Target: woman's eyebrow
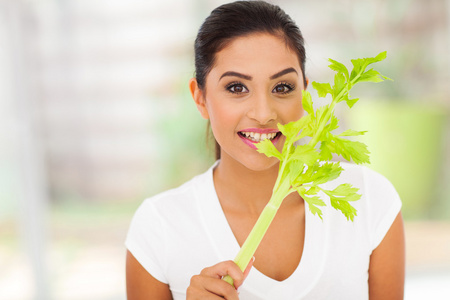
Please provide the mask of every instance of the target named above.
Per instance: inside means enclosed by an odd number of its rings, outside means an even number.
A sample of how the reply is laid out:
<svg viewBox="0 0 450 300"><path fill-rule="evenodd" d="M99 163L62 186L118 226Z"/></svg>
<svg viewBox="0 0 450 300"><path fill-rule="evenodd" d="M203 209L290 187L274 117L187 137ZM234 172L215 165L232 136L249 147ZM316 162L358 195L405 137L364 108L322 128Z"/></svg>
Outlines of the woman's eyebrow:
<svg viewBox="0 0 450 300"><path fill-rule="evenodd" d="M224 77L229 76L233 76L242 78L247 80L251 80L254 78L251 76L247 75L233 71L228 71L224 73L223 73L219 79L220 80ZM290 67L291 68L287 68L269 77L272 80L288 73L294 72L294 73L298 74L296 70L294 68Z"/></svg>
<svg viewBox="0 0 450 300"><path fill-rule="evenodd" d="M219 79L220 81L223 77L228 76L233 76L242 78L247 80L251 80L254 78L251 76L247 75L232 71L228 71L224 73L223 73Z"/></svg>
<svg viewBox="0 0 450 300"><path fill-rule="evenodd" d="M288 73L295 72L297 74L298 74L296 70L294 68L290 67L291 68L287 68L271 76L270 77L271 81L272 80Z"/></svg>

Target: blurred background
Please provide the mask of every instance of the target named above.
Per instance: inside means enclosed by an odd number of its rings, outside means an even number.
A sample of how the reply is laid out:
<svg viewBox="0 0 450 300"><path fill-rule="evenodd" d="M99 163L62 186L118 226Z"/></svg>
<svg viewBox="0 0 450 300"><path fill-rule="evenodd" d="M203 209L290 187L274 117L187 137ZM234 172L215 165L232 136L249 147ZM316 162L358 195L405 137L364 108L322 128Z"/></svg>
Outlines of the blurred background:
<svg viewBox="0 0 450 300"><path fill-rule="evenodd" d="M193 43L200 24L213 8L228 1L204 0L128 1L108 0L0 0L0 299L16 300L29 299L125 299L124 240L132 215L143 199L179 184L208 168L215 159L205 137L206 124L197 112L188 92L187 82L193 74ZM329 56L349 65L352 58L373 56L386 49L389 57L376 68L395 81L376 84L361 84L352 94L363 99L350 111L343 105L338 112L342 127L370 131L364 139L372 153L370 167L380 172L393 182L402 198L407 240L407 262L406 299L449 299L450 291L450 0L324 0L318 1L270 1L280 5L299 25L306 39L307 61L306 72L311 81L327 82L334 74L326 67Z"/></svg>

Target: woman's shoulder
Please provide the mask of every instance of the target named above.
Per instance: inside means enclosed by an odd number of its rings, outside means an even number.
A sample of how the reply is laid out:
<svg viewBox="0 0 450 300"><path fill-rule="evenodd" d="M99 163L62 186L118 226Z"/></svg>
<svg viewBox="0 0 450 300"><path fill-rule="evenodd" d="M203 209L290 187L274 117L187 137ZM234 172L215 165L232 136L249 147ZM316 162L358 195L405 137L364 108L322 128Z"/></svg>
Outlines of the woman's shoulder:
<svg viewBox="0 0 450 300"><path fill-rule="evenodd" d="M402 202L400 197L395 187L387 177L381 173L374 170L367 166L348 163L342 163L343 171L343 179L359 188L362 195L362 199L354 203L366 213L363 214L369 214L371 222L376 224L372 226L382 226L379 224L385 224L386 230L388 229L390 225L397 215L401 208Z"/></svg>
<svg viewBox="0 0 450 300"><path fill-rule="evenodd" d="M206 172L195 176L178 186L164 191L145 199L140 205L139 210L175 210L179 211L183 209L183 207L189 207L198 195L201 194L201 189L206 187L212 176L212 171L210 167Z"/></svg>
<svg viewBox="0 0 450 300"><path fill-rule="evenodd" d="M388 178L381 173L365 165L359 165L354 163L344 162L339 162L343 170L340 177L343 180L347 180L354 181L358 182L358 185L364 185L360 187L370 188L372 186L377 186L382 185L386 187L391 187L393 188L392 184Z"/></svg>
<svg viewBox="0 0 450 300"><path fill-rule="evenodd" d="M353 163L341 162L341 166L343 170L336 183L336 184L345 183L349 183L358 188L363 192L367 201L375 202L384 201L383 199L390 199L396 201L400 200L397 192L391 181L383 174L365 165L358 165Z"/></svg>
<svg viewBox="0 0 450 300"><path fill-rule="evenodd" d="M385 214L389 211L398 211L401 207L401 199L395 187L387 177L381 173L372 169L368 166L345 162L341 162L340 164L343 170L338 178L328 183L326 187L331 190L342 184L347 183L358 189L358 194L362 194L362 198L358 201L352 203L362 214L366 213L371 214L377 214L381 215Z"/></svg>

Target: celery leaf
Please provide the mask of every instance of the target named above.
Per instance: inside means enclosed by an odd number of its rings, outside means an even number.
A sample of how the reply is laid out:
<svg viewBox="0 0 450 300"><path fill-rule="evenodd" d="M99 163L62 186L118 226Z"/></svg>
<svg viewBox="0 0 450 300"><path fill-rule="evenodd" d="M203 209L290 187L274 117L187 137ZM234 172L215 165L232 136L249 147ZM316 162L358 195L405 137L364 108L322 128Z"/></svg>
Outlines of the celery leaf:
<svg viewBox="0 0 450 300"><path fill-rule="evenodd" d="M336 72L333 84L313 82L312 86L321 98L331 94L332 102L314 109L311 93L302 90L302 105L307 114L297 121L284 124L278 124L279 129L286 138L281 154L269 140L265 140L257 144L258 151L270 157L277 157L280 161L280 169L273 196L278 202L290 193L296 191L308 203L310 211L321 218L323 215L321 209L325 204L318 194L321 190L329 197L331 206L342 212L348 220L353 220L357 213L355 208L349 203L360 199L361 195L357 193L358 189L348 184L342 184L332 191L322 190L320 186L339 177L343 169L339 162L332 162L333 153L357 164L369 163L369 152L366 145L358 141L349 140L348 137L356 138L366 132L348 129L338 135L333 133L339 126L339 122L334 113L336 103L345 102L350 109L358 102L359 98L350 98L349 93L355 84L362 82L378 82L391 79L382 75L373 68L366 70L369 65L384 60L387 52L382 52L374 57L355 59L351 60L353 67L350 71L344 64L329 58L329 68ZM311 138L306 144L298 145L297 141L307 137ZM285 180L290 184L284 184Z"/></svg>
<svg viewBox="0 0 450 300"><path fill-rule="evenodd" d="M263 153L267 156L270 157L275 157L279 159L280 160L282 159L282 155L281 154L271 141L268 139L266 139L256 144L257 150L258 152Z"/></svg>

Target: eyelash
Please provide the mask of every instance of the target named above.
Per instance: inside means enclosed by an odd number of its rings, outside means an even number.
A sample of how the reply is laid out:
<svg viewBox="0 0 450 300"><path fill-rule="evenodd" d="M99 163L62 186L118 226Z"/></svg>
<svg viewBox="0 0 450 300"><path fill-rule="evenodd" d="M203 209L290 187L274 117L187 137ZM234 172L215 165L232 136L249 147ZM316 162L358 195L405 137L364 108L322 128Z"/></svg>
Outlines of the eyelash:
<svg viewBox="0 0 450 300"><path fill-rule="evenodd" d="M236 81L237 82L232 82L226 85L225 88L227 91L233 94L241 94L247 92L248 92L248 90L246 86L240 82ZM291 93L295 88L295 85L285 82L280 82L273 88L272 92L275 91L276 88L280 86L286 87L289 89L288 90L283 92L279 92L279 93L284 95L285 94ZM242 92L238 92L231 90L237 86L240 86L244 88L246 90Z"/></svg>
<svg viewBox="0 0 450 300"><path fill-rule="evenodd" d="M232 90L232 88L235 88L237 86L241 86L247 91L248 91L247 87L243 84L240 82L231 82L225 86L225 89L229 92L233 94L241 94L246 92L237 92Z"/></svg>
<svg viewBox="0 0 450 300"><path fill-rule="evenodd" d="M295 89L295 85L290 84L290 83L285 82L281 82L277 84L272 91L274 91L277 87L281 86L289 88L288 89L288 90L283 92L279 92L282 94L286 94L290 93Z"/></svg>

